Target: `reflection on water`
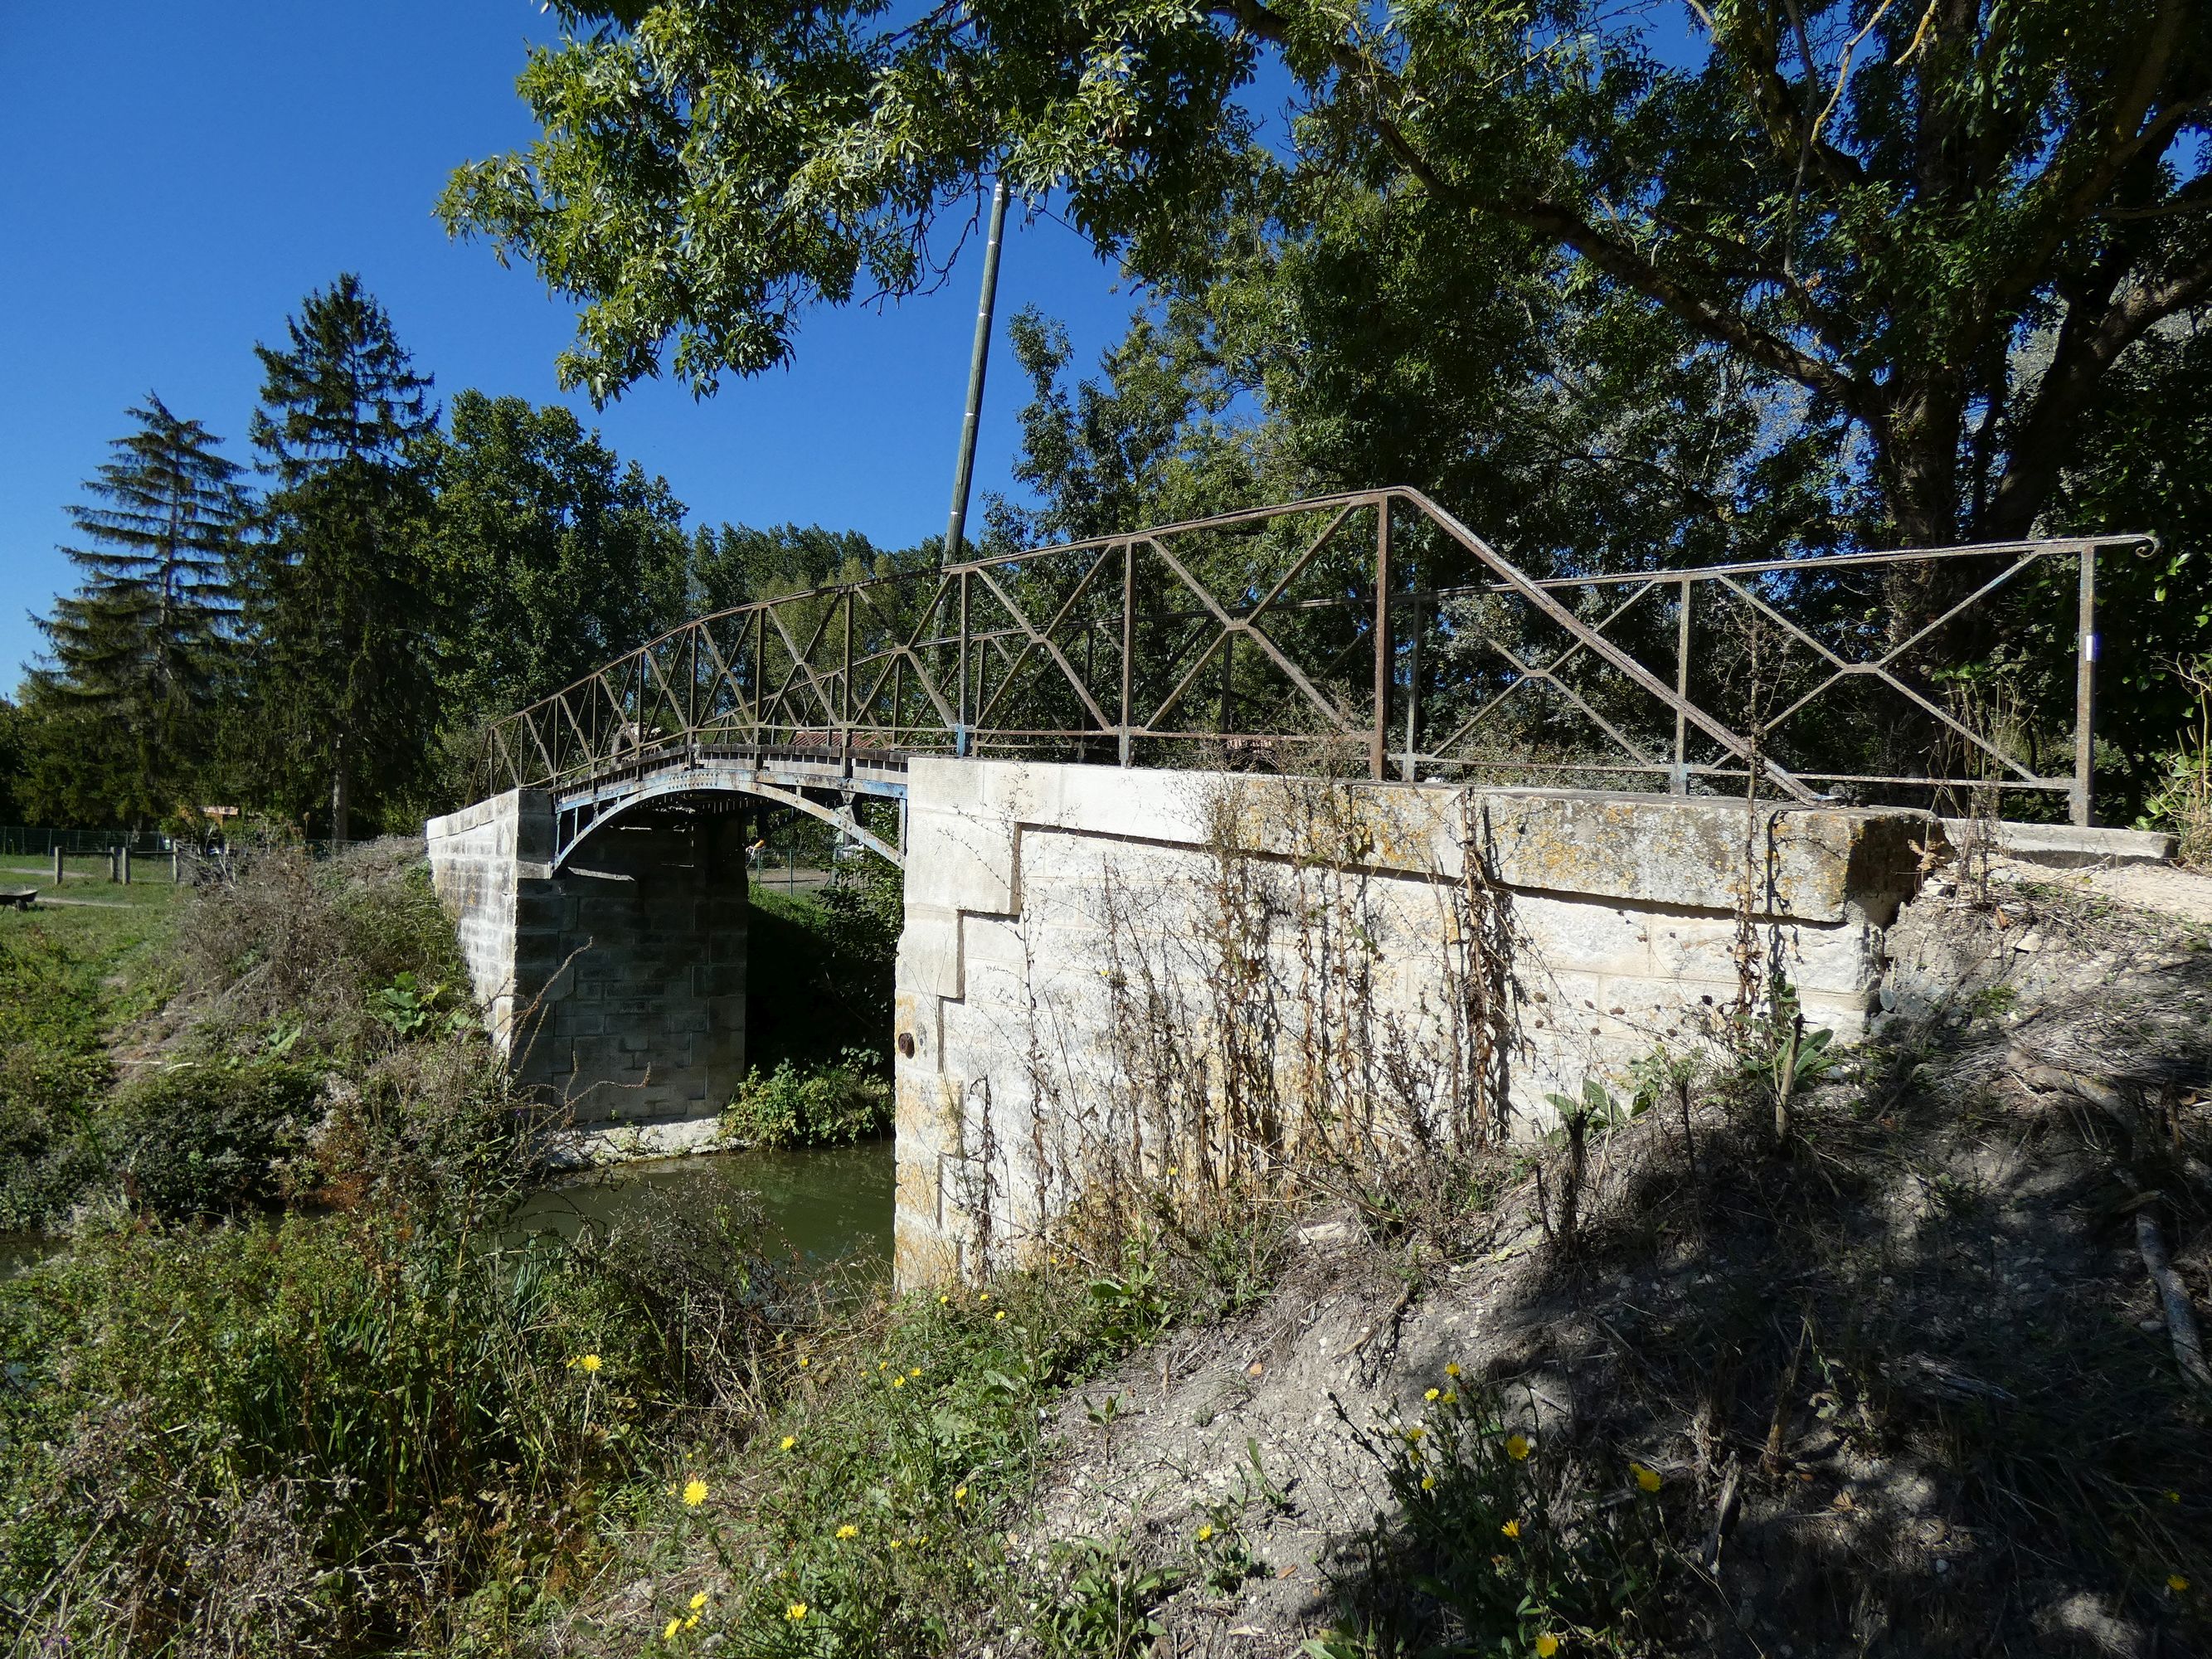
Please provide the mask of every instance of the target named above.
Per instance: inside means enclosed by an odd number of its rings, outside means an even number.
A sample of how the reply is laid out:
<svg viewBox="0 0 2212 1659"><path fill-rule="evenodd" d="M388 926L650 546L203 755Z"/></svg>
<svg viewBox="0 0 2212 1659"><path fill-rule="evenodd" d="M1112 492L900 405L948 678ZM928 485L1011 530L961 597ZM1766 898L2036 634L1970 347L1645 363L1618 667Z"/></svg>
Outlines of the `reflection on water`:
<svg viewBox="0 0 2212 1659"><path fill-rule="evenodd" d="M60 1248L60 1242L34 1234L0 1234L0 1279L11 1278L52 1254Z"/></svg>
<svg viewBox="0 0 2212 1659"><path fill-rule="evenodd" d="M704 1205L731 1186L757 1194L768 1220L793 1249L820 1262L842 1258L887 1274L890 1266L895 1159L893 1141L888 1139L855 1147L788 1152L750 1152L615 1165L530 1194L514 1215L510 1237L550 1232L571 1239L587 1224L601 1228L617 1222L646 1192L664 1192L680 1203L691 1193ZM15 1233L0 1237L0 1279L10 1278L66 1247L66 1240Z"/></svg>
<svg viewBox="0 0 2212 1659"><path fill-rule="evenodd" d="M516 1236L550 1231L571 1238L587 1224L599 1227L617 1222L643 1192L659 1190L679 1200L695 1191L702 1203L712 1203L714 1188L732 1185L757 1194L768 1219L794 1249L820 1261L845 1256L888 1271L890 1261L894 1180L894 1145L889 1139L854 1147L787 1152L750 1152L615 1165L529 1196L510 1224Z"/></svg>

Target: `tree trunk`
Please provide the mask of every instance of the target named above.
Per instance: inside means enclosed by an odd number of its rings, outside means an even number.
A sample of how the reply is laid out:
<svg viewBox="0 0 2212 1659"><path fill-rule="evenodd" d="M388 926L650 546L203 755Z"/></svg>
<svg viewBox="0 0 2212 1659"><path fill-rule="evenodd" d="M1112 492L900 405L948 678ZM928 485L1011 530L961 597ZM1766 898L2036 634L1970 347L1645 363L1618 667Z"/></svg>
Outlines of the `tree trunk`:
<svg viewBox="0 0 2212 1659"><path fill-rule="evenodd" d="M349 801L346 744L342 733L336 743L331 796L331 837L335 845L343 846L349 841Z"/></svg>

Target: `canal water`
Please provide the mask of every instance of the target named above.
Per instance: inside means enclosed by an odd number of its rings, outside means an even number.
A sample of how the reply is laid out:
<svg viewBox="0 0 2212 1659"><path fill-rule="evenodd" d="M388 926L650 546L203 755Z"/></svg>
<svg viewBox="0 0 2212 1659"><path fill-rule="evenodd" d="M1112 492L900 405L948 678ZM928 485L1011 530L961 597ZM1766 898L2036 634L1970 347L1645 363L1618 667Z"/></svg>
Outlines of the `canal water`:
<svg viewBox="0 0 2212 1659"><path fill-rule="evenodd" d="M517 1240L550 1233L569 1240L587 1226L604 1231L655 1196L705 1206L725 1201L732 1189L754 1195L774 1241L810 1263L843 1262L888 1276L891 1260L894 1174L894 1142L888 1139L854 1147L783 1152L746 1152L607 1166L530 1194L513 1218L508 1237ZM66 1246L66 1241L15 1235L0 1237L0 1278L9 1277Z"/></svg>
<svg viewBox="0 0 2212 1659"><path fill-rule="evenodd" d="M552 1232L570 1239L586 1226L605 1230L653 1195L713 1205L732 1188L755 1195L771 1231L793 1251L812 1261L845 1261L888 1272L890 1262L895 1172L893 1142L887 1139L853 1147L781 1152L753 1151L607 1166L527 1197L510 1224L512 1237Z"/></svg>

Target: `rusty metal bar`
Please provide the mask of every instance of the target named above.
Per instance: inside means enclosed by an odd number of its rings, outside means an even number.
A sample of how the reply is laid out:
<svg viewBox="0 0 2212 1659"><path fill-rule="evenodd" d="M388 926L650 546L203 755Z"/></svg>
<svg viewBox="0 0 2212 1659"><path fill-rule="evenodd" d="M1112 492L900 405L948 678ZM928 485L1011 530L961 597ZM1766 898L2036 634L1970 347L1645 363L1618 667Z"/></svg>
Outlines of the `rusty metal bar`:
<svg viewBox="0 0 2212 1659"><path fill-rule="evenodd" d="M1421 752L1423 635L1436 606L1457 595L1506 594L1570 639L1547 662L1510 628L1493 643L1518 678L1475 714L1479 721L1519 685L1541 681L1636 763L1622 769L1531 756L1520 764L1572 775L1661 774L1669 792L1740 772L1749 747L1690 696L1699 584L1719 581L1832 669L1795 698L1784 720L1851 678L1869 678L2005 768L2004 788L2066 790L2076 823L2093 812L2095 553L2145 538L2104 537L1741 562L1681 572L1646 570L1537 578L1516 568L1418 490L1364 490L988 557L759 600L682 624L485 731L481 769L520 786L646 766L733 741L892 755L945 745L960 753L1096 752L1087 743L1111 732L1119 764L1133 765L1139 740L1230 736L1264 751L1283 744L1360 744L1373 778L1387 770L1396 671L1395 627L1410 617L1401 776L1417 778L1423 765L1511 769ZM2070 781L2037 777L1899 678L1903 655L2044 556L2080 560L2075 763ZM1812 578L1908 562L2007 554L2012 566L1869 661L1850 661L1741 580L1779 573ZM1395 507L1420 513L1494 579L1462 586L1398 585ZM1187 562L1168 542L1181 534L1249 534L1276 520L1325 516L1318 533L1270 580L1249 558ZM1287 593L1352 513L1376 511L1372 611L1352 582L1295 600ZM1235 683L1240 635L1280 672L1324 731L1234 732L1233 723L1278 724ZM1673 588L1678 601L1671 686L1610 635L1614 620L1654 587ZM1146 539L1176 580L1155 608L1165 656L1139 666L1138 565ZM1218 652L1224 654L1220 732L1163 730ZM1671 755L1657 721L1579 670L1589 698L1564 675L1586 657L1672 714ZM1761 760L1784 793L1810 799L1809 784L1850 781L1916 787L1941 779L1788 772ZM1626 585L1633 590L1595 627L1554 595ZM1097 635L1119 626L1120 686L1096 685ZM1119 619L1095 600L1108 557L1121 558ZM1370 655L1370 710L1358 717L1356 657L1364 622ZM1720 744L1721 764L1692 763L1686 750L1692 726ZM1092 724L1051 727L1065 696L1062 682ZM960 683L950 706L930 665L951 655ZM818 612L804 638L787 625L793 605ZM975 614L975 580L1006 616ZM1060 678L1029 673L1039 654L1051 659ZM1138 705L1175 683L1148 720ZM1088 564L1063 574L1054 563L1088 555ZM1333 612L1346 618L1311 628L1303 619ZM780 669L770 665L770 640L787 654ZM937 584L917 610L915 583ZM734 628L728 655L715 629ZM1200 608L1170 602L1180 588ZM947 617L957 578L958 617ZM871 609L865 642L858 609ZM1561 752L1588 754L1576 738Z"/></svg>
<svg viewBox="0 0 2212 1659"><path fill-rule="evenodd" d="M1390 498L1386 495L1377 499L1376 578L1373 628L1373 714L1369 759L1370 780L1382 781L1385 769L1389 682L1394 671L1389 627L1389 594L1391 580Z"/></svg>
<svg viewBox="0 0 2212 1659"><path fill-rule="evenodd" d="M2098 636L2095 630L2095 543L2083 545L2079 551L2075 769L2069 801L2069 819L2077 827L2089 827L2093 815L2094 705L2095 665L2098 654Z"/></svg>

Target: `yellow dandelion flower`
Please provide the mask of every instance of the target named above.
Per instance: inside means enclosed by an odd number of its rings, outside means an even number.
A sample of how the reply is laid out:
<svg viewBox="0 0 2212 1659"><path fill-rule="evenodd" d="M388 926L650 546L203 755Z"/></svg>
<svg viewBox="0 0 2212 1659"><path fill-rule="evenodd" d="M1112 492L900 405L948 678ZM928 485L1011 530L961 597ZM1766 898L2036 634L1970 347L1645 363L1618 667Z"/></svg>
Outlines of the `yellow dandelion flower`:
<svg viewBox="0 0 2212 1659"><path fill-rule="evenodd" d="M1521 1534L1520 1524L1516 1517L1503 1524L1500 1530L1504 1536L1510 1539L1517 1540Z"/></svg>
<svg viewBox="0 0 2212 1659"><path fill-rule="evenodd" d="M2171 1504L2179 1504L2181 1500L2181 1495L2179 1491L2168 1491L2165 1495L2166 1501Z"/></svg>
<svg viewBox="0 0 2212 1659"><path fill-rule="evenodd" d="M950 1299L949 1295L941 1293L939 1298L940 1305L949 1305Z"/></svg>
<svg viewBox="0 0 2212 1659"><path fill-rule="evenodd" d="M708 1494L708 1487L703 1480L694 1474L686 1483L682 1492L682 1501L688 1507L696 1508L704 1502Z"/></svg>
<svg viewBox="0 0 2212 1659"><path fill-rule="evenodd" d="M1440 1399L1440 1390L1431 1388L1425 1391L1424 1397L1426 1401L1434 1402Z"/></svg>
<svg viewBox="0 0 2212 1659"><path fill-rule="evenodd" d="M994 1322L1003 1321L1006 1316L1005 1310L1000 1310L994 1314Z"/></svg>
<svg viewBox="0 0 2212 1659"><path fill-rule="evenodd" d="M1461 1368L1456 1361L1447 1364L1444 1369L1447 1376L1455 1379L1462 1375Z"/></svg>
<svg viewBox="0 0 2212 1659"><path fill-rule="evenodd" d="M708 1600L707 1593L702 1590L693 1596L689 1604L690 1610L696 1613L704 1608Z"/></svg>
<svg viewBox="0 0 2212 1659"><path fill-rule="evenodd" d="M896 1551L901 1548L902 1545L902 1540L894 1537L889 1542L888 1547L892 1551Z"/></svg>
<svg viewBox="0 0 2212 1659"><path fill-rule="evenodd" d="M2176 1593L2185 1592L2190 1589L2191 1582L2187 1577L2179 1574L2171 1574L2167 1580L2168 1589Z"/></svg>
<svg viewBox="0 0 2212 1659"><path fill-rule="evenodd" d="M799 1368L804 1369L808 1367L810 1364L809 1357L801 1354L797 1361Z"/></svg>
<svg viewBox="0 0 2212 1659"><path fill-rule="evenodd" d="M923 1373L923 1368L919 1366L910 1367L908 1376L915 1377L920 1377Z"/></svg>
<svg viewBox="0 0 2212 1659"><path fill-rule="evenodd" d="M1425 1437L1425 1429L1419 1425L1415 1425L1405 1431L1405 1437L1410 1443L1418 1443Z"/></svg>
<svg viewBox="0 0 2212 1659"><path fill-rule="evenodd" d="M672 1641L682 1629L683 1625L681 1617L671 1617L664 1630L664 1641Z"/></svg>
<svg viewBox="0 0 2212 1659"><path fill-rule="evenodd" d="M902 1388L905 1385L907 1379L903 1375L895 1375L890 1379L892 1388Z"/></svg>
<svg viewBox="0 0 2212 1659"><path fill-rule="evenodd" d="M990 1298L990 1294L987 1290L979 1293L978 1302L988 1302Z"/></svg>
<svg viewBox="0 0 2212 1659"><path fill-rule="evenodd" d="M1176 1176L1179 1172L1178 1166L1169 1166L1166 1172L1169 1177L1172 1178Z"/></svg>
<svg viewBox="0 0 2212 1659"><path fill-rule="evenodd" d="M1531 1443L1521 1434L1515 1433L1509 1436L1505 1442L1505 1449L1509 1457L1516 1462L1526 1461L1531 1454L1533 1448Z"/></svg>
<svg viewBox="0 0 2212 1659"><path fill-rule="evenodd" d="M580 1370L587 1373L596 1374L602 1367L601 1357L595 1352L589 1352L570 1358L567 1363L570 1368Z"/></svg>
<svg viewBox="0 0 2212 1659"><path fill-rule="evenodd" d="M1457 1395L1455 1391L1447 1391L1442 1396L1443 1403L1446 1405L1452 1405L1457 1403Z"/></svg>
<svg viewBox="0 0 2212 1659"><path fill-rule="evenodd" d="M956 1487L953 1496L956 1504L964 1504L968 1495L968 1488L964 1484Z"/></svg>
<svg viewBox="0 0 2212 1659"><path fill-rule="evenodd" d="M795 1448L796 1441L795 1436L787 1435L781 1439L779 1449L788 1453Z"/></svg>
<svg viewBox="0 0 2212 1659"><path fill-rule="evenodd" d="M1632 1462L1630 1467L1638 1486L1646 1492L1656 1492L1663 1483L1658 1472L1640 1463Z"/></svg>
<svg viewBox="0 0 2212 1659"><path fill-rule="evenodd" d="M1431 1475L1423 1475L1420 1483L1420 1489L1425 1492L1433 1490L1436 1485L1435 1478Z"/></svg>
<svg viewBox="0 0 2212 1659"><path fill-rule="evenodd" d="M1201 1525L1197 1530L1196 1539L1202 1543L1208 1540L1213 1536L1214 1528L1209 1523Z"/></svg>
<svg viewBox="0 0 2212 1659"><path fill-rule="evenodd" d="M1539 1659L1550 1659L1559 1652L1560 1645L1559 1638L1552 1633L1545 1632L1536 1638L1534 1650Z"/></svg>
<svg viewBox="0 0 2212 1659"><path fill-rule="evenodd" d="M690 1629L696 1628L700 1621L700 1613L693 1613L684 1620L684 1629Z"/></svg>
<svg viewBox="0 0 2212 1659"><path fill-rule="evenodd" d="M785 1616L788 1621L795 1622L804 1620L808 1612L807 1604L801 1602L793 1602L787 1606Z"/></svg>
<svg viewBox="0 0 2212 1659"><path fill-rule="evenodd" d="M878 1361L878 1370L879 1373L883 1372L888 1370L888 1363L884 1361Z"/></svg>
<svg viewBox="0 0 2212 1659"><path fill-rule="evenodd" d="M847 1523L838 1527L833 1535L838 1540L848 1540L857 1536L859 1529L855 1524Z"/></svg>

